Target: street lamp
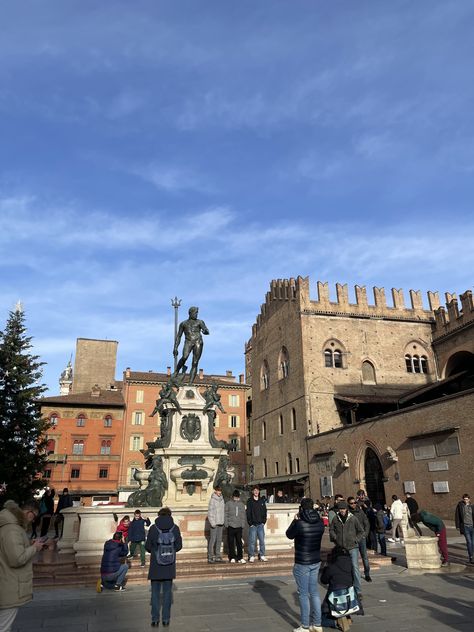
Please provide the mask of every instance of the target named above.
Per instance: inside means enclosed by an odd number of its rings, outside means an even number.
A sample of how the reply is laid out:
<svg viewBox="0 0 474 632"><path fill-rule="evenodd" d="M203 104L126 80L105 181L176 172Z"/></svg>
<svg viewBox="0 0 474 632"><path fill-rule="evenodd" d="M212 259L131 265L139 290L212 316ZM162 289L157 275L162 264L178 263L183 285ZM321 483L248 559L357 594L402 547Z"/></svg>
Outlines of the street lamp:
<svg viewBox="0 0 474 632"><path fill-rule="evenodd" d="M175 295L175 299L171 299L171 304L175 311L175 319L174 338L174 342L176 339L178 328L178 311L179 307L181 304L181 299L178 299ZM176 372L178 359L176 354L174 357L174 372Z"/></svg>

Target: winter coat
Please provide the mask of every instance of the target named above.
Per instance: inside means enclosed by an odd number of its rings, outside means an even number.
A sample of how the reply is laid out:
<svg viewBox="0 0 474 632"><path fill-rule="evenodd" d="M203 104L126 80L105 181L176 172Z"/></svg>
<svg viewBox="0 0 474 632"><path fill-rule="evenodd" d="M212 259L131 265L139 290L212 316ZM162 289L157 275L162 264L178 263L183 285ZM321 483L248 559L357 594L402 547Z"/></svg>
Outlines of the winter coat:
<svg viewBox="0 0 474 632"><path fill-rule="evenodd" d="M416 513L418 512L419 508L417 501L412 497L407 497L406 500L406 505L407 505L410 516L412 516Z"/></svg>
<svg viewBox="0 0 474 632"><path fill-rule="evenodd" d="M420 518L422 523L426 526L431 530L437 534L441 532L445 527L443 521L437 516L428 512L421 510L419 513Z"/></svg>
<svg viewBox="0 0 474 632"><path fill-rule="evenodd" d="M267 508L265 500L262 496L255 500L252 495L247 501L246 512L247 521L250 526L254 526L260 524L265 524L267 519Z"/></svg>
<svg viewBox="0 0 474 632"><path fill-rule="evenodd" d="M368 518L365 512L359 507L358 507L353 511L350 512L356 517L364 531L364 538L365 536L366 538L370 531L370 526Z"/></svg>
<svg viewBox="0 0 474 632"><path fill-rule="evenodd" d="M460 501L457 505L455 512L455 527L459 530L461 534L464 534L464 513L466 505L464 501ZM470 503L468 506L471 508L471 512L474 517L474 511L473 507Z"/></svg>
<svg viewBox="0 0 474 632"><path fill-rule="evenodd" d="M172 516L159 516L155 521L154 525L151 526L148 532L145 546L146 550L151 554L150 559L150 566L148 576L148 580L173 580L176 576L176 563L165 565L159 565L156 559L156 552L158 548L158 541L159 535L158 528L162 531L169 531L174 525L174 536L175 538L174 545L176 553L182 549L182 537L178 526L174 522Z"/></svg>
<svg viewBox="0 0 474 632"><path fill-rule="evenodd" d="M348 555L339 555L335 560L330 562L322 571L320 579L321 583L328 586L328 593L342 588L347 588L353 585L353 570L351 557Z"/></svg>
<svg viewBox="0 0 474 632"><path fill-rule="evenodd" d="M239 528L243 529L246 523L246 508L243 502L239 500L236 501L232 499L225 504L225 517L224 524L226 527Z"/></svg>
<svg viewBox="0 0 474 632"><path fill-rule="evenodd" d="M55 513L58 514L64 509L69 508L73 506L73 502L72 498L70 494L60 494L59 498Z"/></svg>
<svg viewBox="0 0 474 632"><path fill-rule="evenodd" d="M42 497L40 503L40 516L51 517L54 512L54 493L47 494L45 493Z"/></svg>
<svg viewBox="0 0 474 632"><path fill-rule="evenodd" d="M358 547L359 541L365 537L363 528L357 518L348 511L346 522L343 522L339 513L338 512L330 525L330 540L338 546L347 550L350 550Z"/></svg>
<svg viewBox="0 0 474 632"><path fill-rule="evenodd" d="M5 501L4 509L0 513L0 609L16 608L32 600L33 596L33 576L32 563L37 549L30 541L25 530L27 525L23 512L13 500Z"/></svg>
<svg viewBox="0 0 474 632"><path fill-rule="evenodd" d="M128 551L128 547L125 543L112 539L105 542L100 571L102 576L116 573L119 569L122 563L123 558L127 557Z"/></svg>
<svg viewBox="0 0 474 632"><path fill-rule="evenodd" d="M214 492L211 497L208 508L208 519L209 523L212 528L216 527L218 525L224 525L225 515L225 502L223 496L219 495Z"/></svg>
<svg viewBox="0 0 474 632"><path fill-rule="evenodd" d="M393 502L390 508L391 515L393 520L402 519L404 511L403 510L403 505L402 500L398 499L394 501Z"/></svg>
<svg viewBox="0 0 474 632"><path fill-rule="evenodd" d="M325 527L318 512L313 509L300 509L298 519L294 519L286 531L286 536L295 541L295 564L309 565L319 563L321 560L320 554L321 542Z"/></svg>
<svg viewBox="0 0 474 632"><path fill-rule="evenodd" d="M150 526L151 522L149 518L141 518L137 519L135 517L130 523L128 529L128 542L143 542L146 540L145 525Z"/></svg>
<svg viewBox="0 0 474 632"><path fill-rule="evenodd" d="M122 518L116 528L116 532L118 532L122 533L123 542L128 541L128 534L131 522L127 525L125 525L124 520L124 518Z"/></svg>
<svg viewBox="0 0 474 632"><path fill-rule="evenodd" d="M383 509L379 509L376 513L376 525L375 527L376 533L381 534L385 534L385 529L386 531L384 517L385 519L385 513Z"/></svg>

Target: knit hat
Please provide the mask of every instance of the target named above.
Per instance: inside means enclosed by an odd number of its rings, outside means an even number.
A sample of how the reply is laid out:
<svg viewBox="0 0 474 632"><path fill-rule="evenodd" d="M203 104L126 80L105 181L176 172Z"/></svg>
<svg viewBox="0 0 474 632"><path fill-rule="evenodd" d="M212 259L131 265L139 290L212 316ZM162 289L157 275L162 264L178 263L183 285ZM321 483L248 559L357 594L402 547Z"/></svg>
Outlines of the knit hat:
<svg viewBox="0 0 474 632"><path fill-rule="evenodd" d="M348 509L348 505L346 501L339 501L337 504L337 508L338 510L343 509Z"/></svg>

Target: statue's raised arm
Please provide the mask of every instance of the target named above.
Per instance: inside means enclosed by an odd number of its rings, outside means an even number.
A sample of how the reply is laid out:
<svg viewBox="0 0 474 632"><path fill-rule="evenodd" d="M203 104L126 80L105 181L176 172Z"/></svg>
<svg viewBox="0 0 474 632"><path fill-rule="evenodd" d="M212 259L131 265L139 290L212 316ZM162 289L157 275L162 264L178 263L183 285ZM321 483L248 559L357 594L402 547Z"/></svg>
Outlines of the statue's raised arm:
<svg viewBox="0 0 474 632"><path fill-rule="evenodd" d="M209 331L203 320L197 319L198 311L198 307L191 307L189 310L189 318L180 323L174 345L173 354L176 358L181 340L184 333L184 344L181 358L179 360L174 375L180 372L185 373L187 369L185 363L192 351L192 365L190 375L189 383L192 384L196 376L199 362L203 348L203 343L202 334L208 335Z"/></svg>

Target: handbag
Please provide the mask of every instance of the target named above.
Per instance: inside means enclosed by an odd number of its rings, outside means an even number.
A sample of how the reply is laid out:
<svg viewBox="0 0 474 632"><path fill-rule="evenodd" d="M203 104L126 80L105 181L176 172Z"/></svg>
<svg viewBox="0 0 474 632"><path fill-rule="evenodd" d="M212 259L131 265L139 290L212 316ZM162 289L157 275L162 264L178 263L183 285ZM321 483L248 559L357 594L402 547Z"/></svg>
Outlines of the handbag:
<svg viewBox="0 0 474 632"><path fill-rule="evenodd" d="M359 611L359 603L353 586L336 590L329 592L327 598L328 598L331 614L334 618L344 617L355 613Z"/></svg>

